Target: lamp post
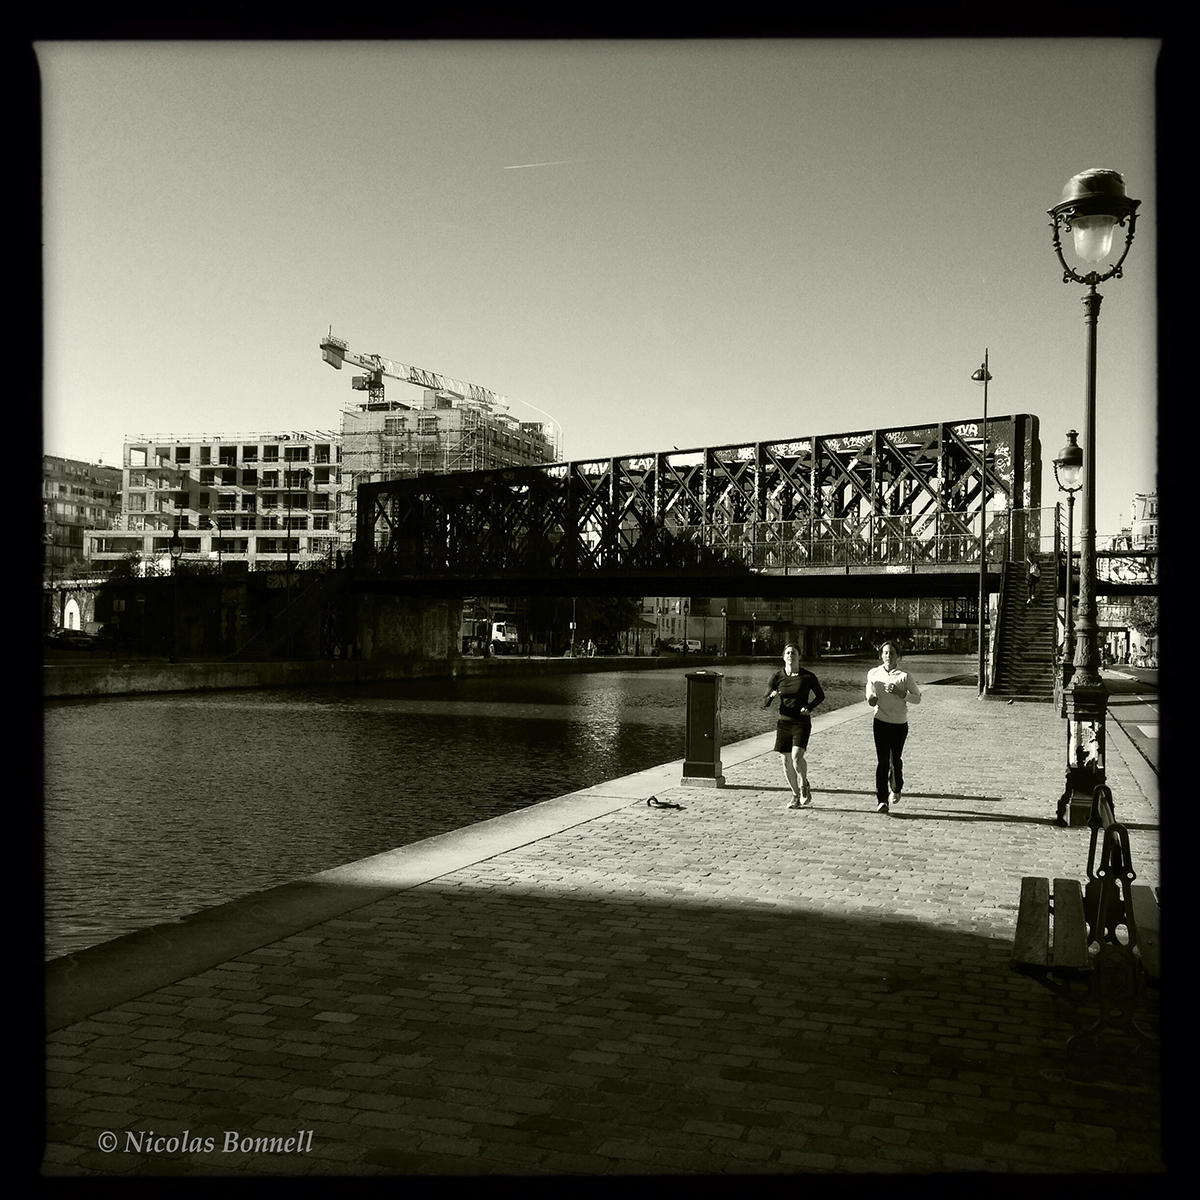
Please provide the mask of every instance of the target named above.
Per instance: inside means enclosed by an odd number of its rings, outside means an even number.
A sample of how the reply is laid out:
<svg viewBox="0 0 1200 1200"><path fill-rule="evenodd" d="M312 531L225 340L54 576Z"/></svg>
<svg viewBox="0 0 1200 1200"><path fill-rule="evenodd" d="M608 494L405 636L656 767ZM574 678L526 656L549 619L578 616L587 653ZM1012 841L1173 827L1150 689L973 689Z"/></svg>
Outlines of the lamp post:
<svg viewBox="0 0 1200 1200"><path fill-rule="evenodd" d="M985 347L985 358L979 369L972 374L971 379L983 385L983 405L980 512L981 529L980 537L979 595L978 602L978 695L982 699L986 688L985 616L987 607L986 571L987 557L986 537L987 533L987 462L988 436L988 384L992 377L988 370L988 349Z"/></svg>
<svg viewBox="0 0 1200 1200"><path fill-rule="evenodd" d="M293 650L291 599L292 488L297 486L307 492L307 484L310 473L303 469L296 472L288 472L285 467L284 477L286 509L285 532L286 576L285 581L285 620L287 624L287 657L291 659ZM306 495L305 506L306 511L308 504Z"/></svg>
<svg viewBox="0 0 1200 1200"><path fill-rule="evenodd" d="M1072 657L1074 629L1072 597L1073 537L1073 513L1075 494L1080 490L1083 467L1083 452L1077 443L1077 431L1072 429L1067 432L1068 441L1053 461L1054 470L1057 486L1068 496L1068 519L1064 619L1064 647L1061 664L1061 689L1065 689L1071 678L1073 671ZM1060 715L1066 716L1065 707Z"/></svg>
<svg viewBox="0 0 1200 1200"><path fill-rule="evenodd" d="M222 539L221 530L219 524L219 519L215 520L210 517L205 519L205 525L212 533L216 548L218 560L218 572L221 573L222 567Z"/></svg>
<svg viewBox="0 0 1200 1200"><path fill-rule="evenodd" d="M172 607L169 661L175 663L177 656L178 590L177 568L184 549L177 525L173 531L168 543L168 547L171 563L172 589Z"/></svg>
<svg viewBox="0 0 1200 1200"><path fill-rule="evenodd" d="M681 609L683 621L682 649L685 656L688 652L688 624L689 602L686 598L681 601Z"/></svg>
<svg viewBox="0 0 1200 1200"><path fill-rule="evenodd" d="M1122 267L1133 240L1139 201L1127 197L1123 176L1110 169L1091 169L1073 176L1064 187L1060 202L1051 209L1052 246L1063 270L1062 281L1085 285L1086 372L1081 521L1080 597L1072 678L1063 692L1068 722L1067 786L1057 808L1060 825L1069 804L1071 825L1086 823L1095 786L1105 783L1105 727L1107 691L1100 673L1096 598L1095 521L1096 466L1096 333L1101 300L1097 286L1109 279L1122 277ZM1072 233L1075 254L1087 272L1081 275L1066 262L1061 239L1061 232ZM1117 262L1102 272L1096 268L1110 258L1116 227L1126 227L1125 243Z"/></svg>
<svg viewBox="0 0 1200 1200"><path fill-rule="evenodd" d="M752 657L756 657L757 629L757 611L752 611L752 629L751 633L752 653Z"/></svg>

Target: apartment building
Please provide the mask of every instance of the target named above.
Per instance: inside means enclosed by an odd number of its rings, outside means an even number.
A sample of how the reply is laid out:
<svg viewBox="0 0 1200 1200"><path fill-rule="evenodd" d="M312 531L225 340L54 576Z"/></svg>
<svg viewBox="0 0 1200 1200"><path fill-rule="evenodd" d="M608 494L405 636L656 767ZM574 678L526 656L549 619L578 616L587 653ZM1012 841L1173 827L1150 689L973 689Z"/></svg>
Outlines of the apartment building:
<svg viewBox="0 0 1200 1200"><path fill-rule="evenodd" d="M91 562L109 565L133 554L145 562L169 563L171 537L178 532L184 560L245 561L251 569L332 558L337 546L338 497L342 488L339 435L327 432L277 432L180 438L164 437L130 439L124 443L121 476L121 512L115 528L87 530L84 551Z"/></svg>
<svg viewBox="0 0 1200 1200"><path fill-rule="evenodd" d="M113 526L119 521L122 497L122 471L118 468L45 454L42 460L42 475L44 567L47 574L59 578L82 569L85 563L85 534L88 529L101 530Z"/></svg>
<svg viewBox="0 0 1200 1200"><path fill-rule="evenodd" d="M414 405L391 400L354 405L344 412L341 432L286 432L127 439L124 444L117 515L107 528L97 521L82 540L87 560L100 565L135 555L144 563L168 564L172 534L178 531L184 560L245 561L251 570L334 557L338 549L349 550L355 537L356 491L358 484L418 475L554 462L556 446L552 429L534 421L525 423L460 396L426 389Z"/></svg>

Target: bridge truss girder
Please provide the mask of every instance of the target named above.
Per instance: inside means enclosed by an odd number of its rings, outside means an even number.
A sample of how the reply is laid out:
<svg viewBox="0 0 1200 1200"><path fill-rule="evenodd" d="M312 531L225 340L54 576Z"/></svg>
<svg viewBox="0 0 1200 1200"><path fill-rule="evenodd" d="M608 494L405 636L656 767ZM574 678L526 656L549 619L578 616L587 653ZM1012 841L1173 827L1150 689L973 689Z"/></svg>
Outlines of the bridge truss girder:
<svg viewBox="0 0 1200 1200"><path fill-rule="evenodd" d="M1010 515L1040 503L1040 450L1036 417L1023 415L989 418L986 463L979 425L964 421L485 471L430 475L360 486L355 563L382 574L409 578L539 576L548 582L603 576L687 572L714 575L837 567L889 569L901 564L927 569L979 561L981 497L987 496L989 559L1003 557Z"/></svg>

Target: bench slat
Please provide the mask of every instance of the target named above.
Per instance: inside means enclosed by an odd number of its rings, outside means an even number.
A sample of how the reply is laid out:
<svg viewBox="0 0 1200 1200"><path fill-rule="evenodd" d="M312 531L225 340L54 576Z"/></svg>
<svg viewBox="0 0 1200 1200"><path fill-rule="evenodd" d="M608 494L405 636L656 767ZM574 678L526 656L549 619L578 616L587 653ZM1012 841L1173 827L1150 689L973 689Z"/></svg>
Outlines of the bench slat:
<svg viewBox="0 0 1200 1200"><path fill-rule="evenodd" d="M1049 910L1050 882L1048 878L1034 877L1023 877L1021 883L1021 895L1017 927L1012 954L1013 965L1024 965L1045 968L1049 963Z"/></svg>
<svg viewBox="0 0 1200 1200"><path fill-rule="evenodd" d="M1141 885L1133 885L1130 893L1143 965L1148 980L1155 984L1159 983L1160 973L1159 945L1160 925L1160 902L1157 889Z"/></svg>
<svg viewBox="0 0 1200 1200"><path fill-rule="evenodd" d="M1054 936L1050 962L1053 967L1080 970L1088 967L1086 926L1084 911L1083 893L1079 881L1073 879L1055 878L1053 882L1054 914L1053 920Z"/></svg>

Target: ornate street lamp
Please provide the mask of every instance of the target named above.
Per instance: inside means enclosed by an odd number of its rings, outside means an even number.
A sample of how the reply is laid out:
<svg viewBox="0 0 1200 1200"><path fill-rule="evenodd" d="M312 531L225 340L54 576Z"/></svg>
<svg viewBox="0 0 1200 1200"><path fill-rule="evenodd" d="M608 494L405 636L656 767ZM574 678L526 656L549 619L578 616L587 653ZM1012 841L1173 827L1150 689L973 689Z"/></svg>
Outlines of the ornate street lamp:
<svg viewBox="0 0 1200 1200"><path fill-rule="evenodd" d="M1062 281L1085 285L1086 375L1081 522L1081 560L1079 612L1072 677L1063 692L1068 722L1067 786L1057 808L1060 825L1069 804L1072 825L1087 823L1094 789L1105 782L1105 726L1107 690L1100 674L1096 597L1095 528L1096 456L1096 331L1102 298L1096 287L1110 278L1122 278L1122 267L1133 240L1139 201L1126 196L1124 177L1112 169L1090 169L1074 176L1064 187L1061 202L1050 209L1053 249L1063 269ZM1061 233L1072 233L1075 255L1085 267L1082 275L1065 261ZM1118 259L1103 271L1097 269L1111 257L1115 232L1118 227L1126 229L1125 242Z"/></svg>
<svg viewBox="0 0 1200 1200"><path fill-rule="evenodd" d="M1068 441L1053 461L1054 472L1058 488L1068 496L1068 516L1064 624L1064 649L1062 655L1060 693L1070 681L1074 669L1072 660L1074 631L1072 596L1073 538L1073 512L1075 495L1080 489L1083 470L1083 452L1077 443L1077 431L1072 429L1067 432ZM1066 716L1065 705L1059 715Z"/></svg>
<svg viewBox="0 0 1200 1200"><path fill-rule="evenodd" d="M980 504L981 508L979 586L978 611L978 695L982 699L986 688L986 675L985 616L987 608L986 570L987 560L987 508L988 384L992 378L988 370L988 351L985 347L985 358L979 369L972 374L971 379L983 385L983 408Z"/></svg>

